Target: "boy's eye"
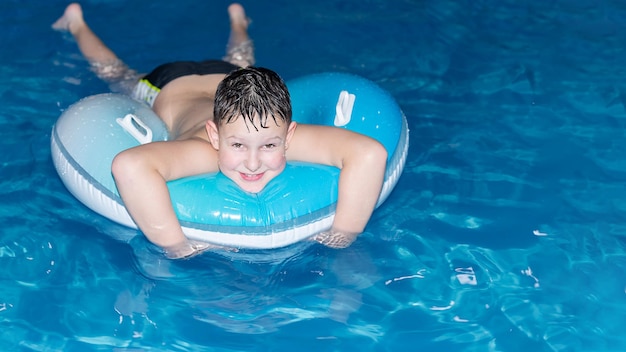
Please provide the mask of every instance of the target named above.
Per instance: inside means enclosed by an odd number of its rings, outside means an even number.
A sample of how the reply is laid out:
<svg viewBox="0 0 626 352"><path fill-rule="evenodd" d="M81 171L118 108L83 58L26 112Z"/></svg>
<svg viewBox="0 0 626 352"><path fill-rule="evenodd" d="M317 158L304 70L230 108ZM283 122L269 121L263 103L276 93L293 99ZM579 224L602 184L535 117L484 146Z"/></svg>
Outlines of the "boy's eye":
<svg viewBox="0 0 626 352"><path fill-rule="evenodd" d="M265 147L263 148L268 149L272 149L276 147L276 144L267 144L263 146Z"/></svg>
<svg viewBox="0 0 626 352"><path fill-rule="evenodd" d="M233 148L238 149L242 147L243 145L240 143L233 143L232 146Z"/></svg>

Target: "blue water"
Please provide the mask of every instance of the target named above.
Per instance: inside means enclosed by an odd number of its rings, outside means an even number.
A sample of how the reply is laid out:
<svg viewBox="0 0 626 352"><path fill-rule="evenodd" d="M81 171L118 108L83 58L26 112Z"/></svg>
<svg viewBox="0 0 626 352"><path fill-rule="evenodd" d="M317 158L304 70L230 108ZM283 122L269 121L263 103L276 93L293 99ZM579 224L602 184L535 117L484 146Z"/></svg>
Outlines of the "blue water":
<svg viewBox="0 0 626 352"><path fill-rule="evenodd" d="M253 22L251 33L256 42L258 63L276 70L286 79L325 70L355 73L377 82L395 97L409 119L411 142L406 170L388 201L376 211L365 232L351 248L337 251L317 246L305 247L290 256L284 251L230 255L208 254L182 263L159 260L140 238L129 243L117 240L130 231L106 221L77 202L62 185L50 160L50 129L63 110L82 97L107 91L106 85L94 78L70 37L50 30L49 25L62 13L66 1L5 1L1 3L0 104L0 350L5 351L392 351L626 351L626 200L625 84L626 74L626 4L616 0L528 0L418 1L356 0L301 2L279 0L244 3ZM167 60L221 57L227 36L226 1L93 0L84 3L85 15L95 31L130 65L144 72Z"/></svg>

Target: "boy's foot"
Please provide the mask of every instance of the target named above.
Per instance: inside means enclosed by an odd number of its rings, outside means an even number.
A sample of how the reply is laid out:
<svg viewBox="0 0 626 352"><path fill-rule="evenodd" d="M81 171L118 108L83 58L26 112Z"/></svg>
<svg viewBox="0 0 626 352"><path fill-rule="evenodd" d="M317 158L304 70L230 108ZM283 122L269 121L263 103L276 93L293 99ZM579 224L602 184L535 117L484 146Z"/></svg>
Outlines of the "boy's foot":
<svg viewBox="0 0 626 352"><path fill-rule="evenodd" d="M231 26L231 30L238 32L246 32L250 22L249 18L246 16L244 8L238 3L232 3L228 8L228 12L230 19Z"/></svg>
<svg viewBox="0 0 626 352"><path fill-rule="evenodd" d="M73 34L76 32L81 24L84 24L82 8L78 3L72 3L66 7L63 15L56 21L52 24L52 28L56 30L63 31L68 31Z"/></svg>

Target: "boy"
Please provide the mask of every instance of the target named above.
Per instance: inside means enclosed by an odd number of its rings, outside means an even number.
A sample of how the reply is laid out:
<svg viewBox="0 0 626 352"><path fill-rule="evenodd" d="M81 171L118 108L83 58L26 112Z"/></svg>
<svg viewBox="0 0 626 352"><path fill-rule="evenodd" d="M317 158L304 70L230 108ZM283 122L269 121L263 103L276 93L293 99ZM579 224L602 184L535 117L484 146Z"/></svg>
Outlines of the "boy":
<svg viewBox="0 0 626 352"><path fill-rule="evenodd" d="M365 227L374 209L383 183L387 154L383 146L371 138L342 129L325 126L297 124L291 120L291 105L287 89L281 78L271 70L247 66L254 64L252 45L247 33L248 20L240 4L229 5L231 33L225 61L179 62L162 65L143 78L124 64L90 29L84 21L79 4L70 4L53 28L68 31L74 36L82 53L90 62L97 74L114 88L147 102L168 127L172 140L147 144L121 152L113 161L112 170L118 189L126 207L136 224L151 242L163 248L169 258L186 258L207 249L210 245L187 240L173 211L166 181L198 174L220 171L245 191L253 193L261 191L269 181L282 172L288 159L336 166L340 168L339 193L335 218L331 229L313 236L313 240L334 248L348 247Z"/></svg>

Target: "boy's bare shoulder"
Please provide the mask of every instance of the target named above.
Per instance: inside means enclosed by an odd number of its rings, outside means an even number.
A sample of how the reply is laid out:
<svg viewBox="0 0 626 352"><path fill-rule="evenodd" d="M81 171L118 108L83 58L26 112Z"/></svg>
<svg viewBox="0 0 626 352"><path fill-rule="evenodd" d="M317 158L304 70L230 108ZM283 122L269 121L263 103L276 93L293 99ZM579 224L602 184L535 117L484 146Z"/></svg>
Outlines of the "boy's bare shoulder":
<svg viewBox="0 0 626 352"><path fill-rule="evenodd" d="M293 160L309 162L330 165L337 165L340 161L345 151L345 146L350 143L350 138L354 133L347 130L330 126L305 124L298 124L297 128L287 150L287 156L288 160Z"/></svg>

